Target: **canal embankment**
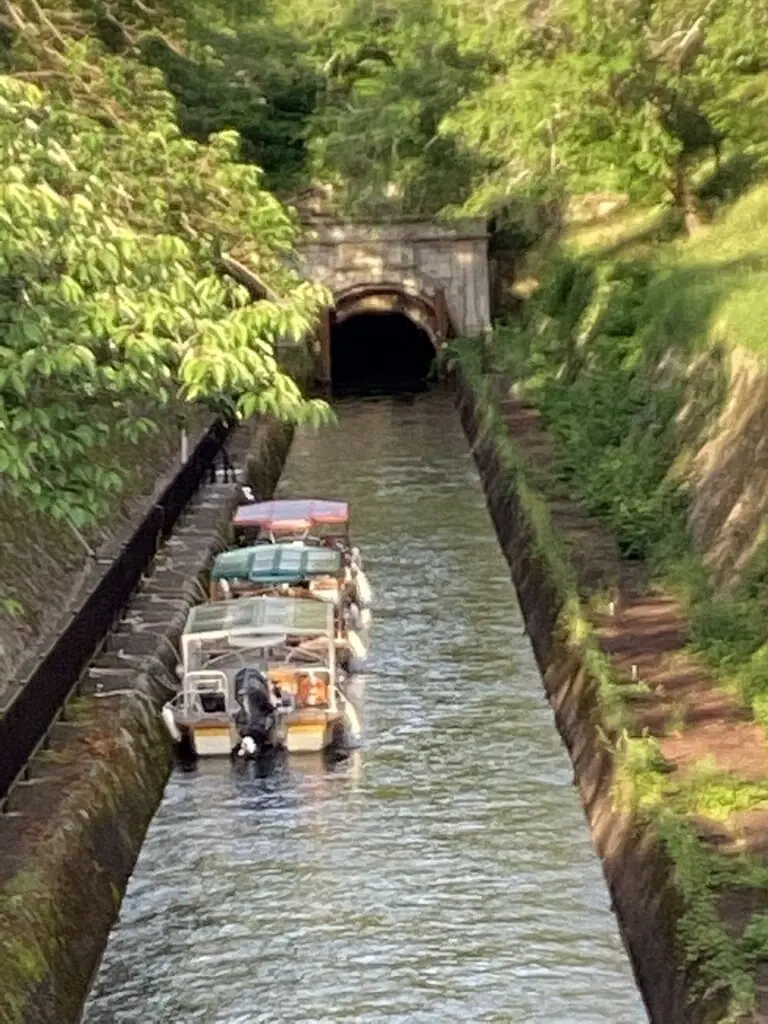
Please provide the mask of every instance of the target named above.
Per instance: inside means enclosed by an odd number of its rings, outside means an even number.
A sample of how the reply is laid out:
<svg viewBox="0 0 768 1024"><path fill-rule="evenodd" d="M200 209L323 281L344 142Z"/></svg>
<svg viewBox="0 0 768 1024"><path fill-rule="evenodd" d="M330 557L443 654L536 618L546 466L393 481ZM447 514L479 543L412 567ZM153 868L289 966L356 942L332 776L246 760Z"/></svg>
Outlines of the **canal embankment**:
<svg viewBox="0 0 768 1024"><path fill-rule="evenodd" d="M210 482L200 490L156 560L151 575L144 581L53 731L48 747L33 759L28 778L12 789L8 812L0 816L0 1021L4 1024L51 1024L77 1020L150 822L160 802L171 767L171 747L157 710L175 682L175 644L190 606L201 598L200 582L214 554L221 549L234 498L231 482ZM240 465L258 497L270 496L278 480L292 440L292 429L284 424L265 421L239 430L229 443L230 455Z"/></svg>
<svg viewBox="0 0 768 1024"><path fill-rule="evenodd" d="M667 595L649 587L643 564L622 558L616 539L578 504L555 471L556 449L536 409L514 397L504 377L482 375L470 360L459 404L504 553L511 567L527 629L561 733L573 760L575 776L638 980L653 1022L704 1024L732 1019L759 1020L759 946L764 876L755 856L740 857L739 833L714 824L721 776L686 775L697 754L732 736L731 753L741 758L764 757L759 731L740 711L688 650L684 609ZM107 697L84 693L57 730L51 752L20 791L22 817L9 817L0 911L6 948L1 982L8 1022L74 1019L118 909L127 879L169 776L169 748L154 712L166 691L163 680L172 664L171 647L163 637L175 638L218 539L231 498L215 488L197 502L129 614L149 615L150 629L119 628L118 653L136 647L140 665L112 682L123 692ZM278 476L289 443L285 434L269 445L267 480L259 484L259 453L249 477L265 495ZM405 486L418 490L422 469L414 463L414 480L405 481L395 458L382 494L403 495ZM326 458L314 459L317 474L305 480L318 492L329 485ZM392 430L392 409L382 404L369 439ZM754 801L759 795L762 761L742 791ZM115 671L116 649L107 647L102 668ZM382 469L369 470L378 488Z"/></svg>
<svg viewBox="0 0 768 1024"><path fill-rule="evenodd" d="M557 450L535 406L518 398L509 374L484 374L479 351L465 347L458 405L485 485L488 503L511 570L549 699L574 765L574 780L579 789L633 965L652 1020L660 1024L763 1020L766 1006L761 963L766 873L757 839L764 822L768 764L763 729L749 717L735 692L726 690L690 647L690 630L683 603L651 581L651 569L636 558L623 558L615 537L576 500L557 468Z"/></svg>
<svg viewBox="0 0 768 1024"><path fill-rule="evenodd" d="M314 756L292 758L268 773L211 759L194 774L173 772L145 842L85 1010L86 1024L175 1021L364 1024L385 1019L393 1024L508 1021L529 1024L639 1024L647 1022L572 778L570 761L555 727L474 463L449 390L438 386L404 401L384 395L336 402L337 426L319 431L298 429L277 493L342 495L351 502L351 529L375 595L370 651L364 672L350 684L365 727L363 748L330 769ZM254 991L268 993L255 1007Z"/></svg>
<svg viewBox="0 0 768 1024"><path fill-rule="evenodd" d="M0 495L0 516L3 524L0 572L0 618L0 700L8 682L25 677L31 667L42 657L51 640L60 634L74 610L79 607L127 539L139 526L153 500L159 496L180 467L181 433L175 416L168 416L169 422L156 422L151 432L132 442L115 439L94 457L94 462L106 471L117 465L129 468L120 491L110 493L95 524L77 527L39 511L29 502L5 492ZM192 451L210 425L211 415L206 410L192 409L185 414L187 450Z"/></svg>

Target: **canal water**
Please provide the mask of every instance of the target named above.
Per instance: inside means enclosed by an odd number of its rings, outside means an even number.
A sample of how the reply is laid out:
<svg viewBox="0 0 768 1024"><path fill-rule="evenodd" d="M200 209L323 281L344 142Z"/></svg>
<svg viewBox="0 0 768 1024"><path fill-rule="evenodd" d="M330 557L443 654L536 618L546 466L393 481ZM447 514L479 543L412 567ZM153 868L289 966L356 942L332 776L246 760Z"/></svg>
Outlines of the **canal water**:
<svg viewBox="0 0 768 1024"><path fill-rule="evenodd" d="M371 663L359 685L365 712L366 744L352 759L329 770L314 758L296 759L267 778L236 777L227 763L206 765L195 775L174 775L147 838L86 1010L86 1024L444 1024L455 1021L465 1024L640 1024L647 1020L619 934L564 752L525 636L507 566L497 545L477 475L449 395L433 390L407 403L391 398L341 401L337 429L298 434L282 483L283 495L343 496L352 502L355 539L361 546L376 598Z"/></svg>

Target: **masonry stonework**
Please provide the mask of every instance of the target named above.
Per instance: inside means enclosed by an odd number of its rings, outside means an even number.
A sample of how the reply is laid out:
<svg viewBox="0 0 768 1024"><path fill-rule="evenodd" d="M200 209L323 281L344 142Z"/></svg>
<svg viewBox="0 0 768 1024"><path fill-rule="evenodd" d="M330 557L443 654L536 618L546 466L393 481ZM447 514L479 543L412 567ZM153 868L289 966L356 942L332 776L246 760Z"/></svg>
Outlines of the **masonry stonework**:
<svg viewBox="0 0 768 1024"><path fill-rule="evenodd" d="M409 221L380 224L361 222L353 223L317 219L306 222L314 237L303 245L303 273L328 286L335 295L338 318L361 310L358 305L380 292L401 293L399 309L424 325L438 345L446 339L441 334L450 333L468 336L480 335L490 327L490 306L487 250L488 238L485 221L478 219L455 221L449 225ZM425 312L430 306L435 314L431 319ZM416 300L411 307L406 303L409 295ZM447 324L440 312L447 311Z"/></svg>

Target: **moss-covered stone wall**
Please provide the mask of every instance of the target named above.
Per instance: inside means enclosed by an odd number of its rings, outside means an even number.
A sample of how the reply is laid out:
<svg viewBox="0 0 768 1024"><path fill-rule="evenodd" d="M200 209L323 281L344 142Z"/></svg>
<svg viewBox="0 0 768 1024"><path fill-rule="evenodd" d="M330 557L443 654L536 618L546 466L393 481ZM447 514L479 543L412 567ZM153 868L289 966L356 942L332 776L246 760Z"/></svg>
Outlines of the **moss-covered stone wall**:
<svg viewBox="0 0 768 1024"><path fill-rule="evenodd" d="M536 499L521 474L503 457L494 434L485 429L483 413L466 381L456 378L457 401L462 423L471 444L499 540L510 568L527 629L559 731L569 751L574 767L574 784L578 787L633 968L653 1024L698 1024L709 1019L707 1006L689 1004L690 991L677 944L675 925L681 898L674 885L672 865L657 837L631 814L615 809L612 791L615 767L599 705L597 680L591 669L588 645L581 645L566 624L573 595L566 592L550 539L541 527L543 508L535 508Z"/></svg>
<svg viewBox="0 0 768 1024"><path fill-rule="evenodd" d="M173 544L159 557L153 574L134 598L116 632L82 683L81 693L68 707L65 721L55 727L50 748L33 761L30 780L15 787L8 814L0 816L0 1024L65 1024L77 1021L150 822L162 798L171 765L170 743L157 710L174 685L174 647L188 610L199 594L197 585L215 552L221 548L233 502L232 485L208 484L196 498L173 537ZM291 443L292 429L281 424L261 423L257 428L242 428L231 445L247 465L248 481L260 497L269 497L277 482Z"/></svg>

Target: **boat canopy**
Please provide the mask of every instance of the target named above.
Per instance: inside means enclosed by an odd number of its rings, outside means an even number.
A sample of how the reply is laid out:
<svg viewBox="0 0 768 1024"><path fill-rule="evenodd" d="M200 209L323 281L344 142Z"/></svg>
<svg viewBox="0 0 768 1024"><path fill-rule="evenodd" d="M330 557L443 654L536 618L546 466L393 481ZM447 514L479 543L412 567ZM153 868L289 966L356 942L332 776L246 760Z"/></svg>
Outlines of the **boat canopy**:
<svg viewBox="0 0 768 1024"><path fill-rule="evenodd" d="M311 499L299 500L276 500L238 506L233 516L232 523L237 527L260 527L267 530L290 531L308 530L315 526L347 526L349 522L349 504L344 501Z"/></svg>
<svg viewBox="0 0 768 1024"><path fill-rule="evenodd" d="M281 634L300 636L334 635L334 610L331 604L310 599L266 596L256 596L196 605L190 610L185 626L183 636L184 640L211 634L238 635L260 633L268 635Z"/></svg>
<svg viewBox="0 0 768 1024"><path fill-rule="evenodd" d="M339 576L343 570L341 552L331 548L291 543L280 543L272 545L257 545L224 552L216 557L211 570L211 580L240 580L263 584L280 583L297 583L316 576Z"/></svg>

